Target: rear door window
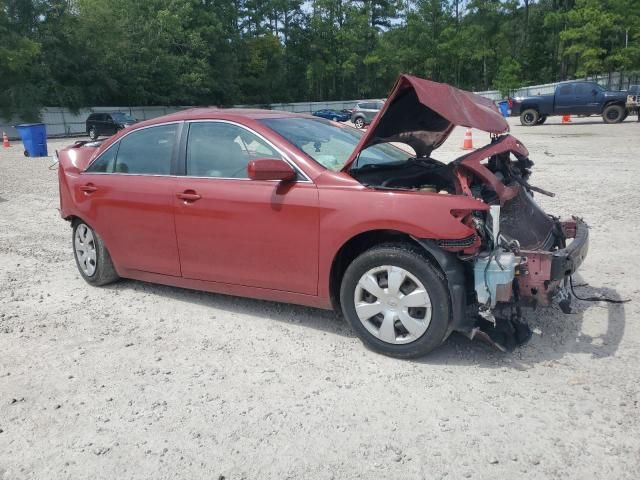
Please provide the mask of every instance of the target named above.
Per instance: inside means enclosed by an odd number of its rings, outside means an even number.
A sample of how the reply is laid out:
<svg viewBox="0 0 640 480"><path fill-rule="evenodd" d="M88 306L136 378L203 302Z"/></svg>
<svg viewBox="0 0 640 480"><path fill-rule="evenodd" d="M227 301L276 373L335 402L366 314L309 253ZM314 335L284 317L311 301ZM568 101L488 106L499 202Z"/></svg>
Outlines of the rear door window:
<svg viewBox="0 0 640 480"><path fill-rule="evenodd" d="M178 127L177 123L146 128L134 131L120 140L113 172L120 173L158 175L169 175L171 171L171 166Z"/></svg>
<svg viewBox="0 0 640 480"><path fill-rule="evenodd" d="M573 92L573 85L564 85L559 87L558 91L558 95L563 96L571 95Z"/></svg>

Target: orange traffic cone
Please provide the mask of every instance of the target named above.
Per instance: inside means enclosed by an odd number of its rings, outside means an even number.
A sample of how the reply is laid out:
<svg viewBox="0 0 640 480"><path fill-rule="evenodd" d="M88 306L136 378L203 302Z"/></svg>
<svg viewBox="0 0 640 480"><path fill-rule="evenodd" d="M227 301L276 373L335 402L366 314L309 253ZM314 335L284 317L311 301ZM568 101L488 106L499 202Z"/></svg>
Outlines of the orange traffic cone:
<svg viewBox="0 0 640 480"><path fill-rule="evenodd" d="M471 150L475 147L473 147L472 132L471 128L467 128L465 133L463 145L462 149L465 150Z"/></svg>
<svg viewBox="0 0 640 480"><path fill-rule="evenodd" d="M3 132L3 146L4 148L8 148L12 146L11 145L10 143L7 135L6 132Z"/></svg>
<svg viewBox="0 0 640 480"><path fill-rule="evenodd" d="M562 124L571 123L571 119L570 115L563 115L562 118Z"/></svg>

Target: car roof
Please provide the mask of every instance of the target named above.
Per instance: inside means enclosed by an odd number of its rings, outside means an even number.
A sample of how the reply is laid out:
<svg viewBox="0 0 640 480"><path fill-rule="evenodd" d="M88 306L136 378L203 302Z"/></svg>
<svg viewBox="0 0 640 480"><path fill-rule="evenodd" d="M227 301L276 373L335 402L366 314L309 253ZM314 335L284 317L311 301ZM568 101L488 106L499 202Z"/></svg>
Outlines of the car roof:
<svg viewBox="0 0 640 480"><path fill-rule="evenodd" d="M183 110L152 119L136 124L136 127L140 127L174 121L203 120L224 120L237 121L245 119L250 119L255 120L273 118L314 118L309 114L303 114L284 111L260 109L238 108L222 108L207 107L203 108L192 108Z"/></svg>
<svg viewBox="0 0 640 480"><path fill-rule="evenodd" d="M127 112L119 111L102 111L100 112L92 112L90 115L90 116L107 114L107 115L119 113L123 114L127 114Z"/></svg>

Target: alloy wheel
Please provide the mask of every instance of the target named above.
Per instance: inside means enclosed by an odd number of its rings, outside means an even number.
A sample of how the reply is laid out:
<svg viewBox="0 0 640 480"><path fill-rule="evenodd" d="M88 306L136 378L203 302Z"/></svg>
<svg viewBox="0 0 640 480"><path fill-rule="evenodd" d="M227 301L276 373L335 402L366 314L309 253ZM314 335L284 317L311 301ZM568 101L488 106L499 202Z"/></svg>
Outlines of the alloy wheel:
<svg viewBox="0 0 640 480"><path fill-rule="evenodd" d="M415 341L425 333L431 321L432 306L430 297L426 289L419 279L408 271L400 267L386 265L371 269L364 274L357 283L354 294L354 303L357 316L364 327L373 335L382 341L392 344L405 344Z"/></svg>
<svg viewBox="0 0 640 480"><path fill-rule="evenodd" d="M96 243L92 230L86 225L81 223L76 230L74 241L74 248L78 263L85 275L89 277L93 276L96 270L96 262L97 258L96 249Z"/></svg>

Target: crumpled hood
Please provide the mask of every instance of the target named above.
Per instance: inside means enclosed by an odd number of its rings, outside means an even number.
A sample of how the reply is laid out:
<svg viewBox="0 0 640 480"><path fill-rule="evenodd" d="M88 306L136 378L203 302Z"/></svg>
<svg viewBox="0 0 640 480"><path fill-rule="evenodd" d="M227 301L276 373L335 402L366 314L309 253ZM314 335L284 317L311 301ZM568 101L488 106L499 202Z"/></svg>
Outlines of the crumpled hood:
<svg viewBox="0 0 640 480"><path fill-rule="evenodd" d="M455 126L463 126L478 129L496 134L502 134L509 130L508 124L500 113L493 101L470 92L458 89L447 84L440 83L408 75L400 75L382 109L373 121L345 164L342 170L346 172L362 150L379 143L390 142L401 142L410 145L419 157L427 156L445 141Z"/></svg>

